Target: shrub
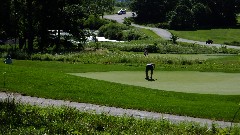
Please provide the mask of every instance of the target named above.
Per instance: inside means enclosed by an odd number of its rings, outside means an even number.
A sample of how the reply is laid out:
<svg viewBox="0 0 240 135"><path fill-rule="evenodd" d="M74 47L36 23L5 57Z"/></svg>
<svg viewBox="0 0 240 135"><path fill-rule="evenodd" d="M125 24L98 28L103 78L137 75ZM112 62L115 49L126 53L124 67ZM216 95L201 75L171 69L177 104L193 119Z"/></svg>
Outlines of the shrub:
<svg viewBox="0 0 240 135"><path fill-rule="evenodd" d="M89 17L85 20L84 25L85 28L88 28L92 30L97 30L98 29L105 24L107 24L109 21L102 19L99 18L101 17L94 15L89 15Z"/></svg>
<svg viewBox="0 0 240 135"><path fill-rule="evenodd" d="M138 29L134 29L126 25L114 23L109 23L109 24L102 26L99 30L98 36L104 36L105 38L117 40L129 41L134 40L146 39L147 37L144 33L139 31Z"/></svg>
<svg viewBox="0 0 240 135"><path fill-rule="evenodd" d="M168 29L169 29L169 24L165 22L161 23L157 23L156 26L157 28Z"/></svg>
<svg viewBox="0 0 240 135"><path fill-rule="evenodd" d="M122 33L123 30L127 30L129 28L125 25L120 24L116 23L112 23L111 21L111 23L104 25L103 26L99 28L99 31L98 36L102 36L109 39L120 40L121 40L123 34Z"/></svg>
<svg viewBox="0 0 240 135"><path fill-rule="evenodd" d="M124 20L123 24L128 25L126 26L130 26L132 21L132 20L128 18L124 18Z"/></svg>
<svg viewBox="0 0 240 135"><path fill-rule="evenodd" d="M173 43L173 44L177 44L177 40L179 37L178 36L173 34L172 32L171 34L171 38L170 38Z"/></svg>
<svg viewBox="0 0 240 135"><path fill-rule="evenodd" d="M138 40L142 39L147 38L143 33L138 30L134 29L130 29L130 30L123 31L123 40L131 41L132 40Z"/></svg>
<svg viewBox="0 0 240 135"><path fill-rule="evenodd" d="M146 49L149 50L147 51L151 53L155 53L159 52L159 46L158 48L157 44L152 44L154 45L148 45Z"/></svg>
<svg viewBox="0 0 240 135"><path fill-rule="evenodd" d="M18 50L12 55L13 58L21 60L26 60L30 58L30 56L26 51L22 51Z"/></svg>

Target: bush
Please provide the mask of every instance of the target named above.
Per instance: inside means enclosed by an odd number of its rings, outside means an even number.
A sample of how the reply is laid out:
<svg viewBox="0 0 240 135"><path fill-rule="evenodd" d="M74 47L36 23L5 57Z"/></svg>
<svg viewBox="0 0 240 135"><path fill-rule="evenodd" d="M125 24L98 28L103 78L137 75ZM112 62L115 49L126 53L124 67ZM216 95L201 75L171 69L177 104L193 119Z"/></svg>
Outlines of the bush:
<svg viewBox="0 0 240 135"><path fill-rule="evenodd" d="M109 23L109 21L102 19L99 18L101 17L94 15L90 15L86 21L85 19L84 26L86 28L88 28L92 30L97 30L98 29L105 24Z"/></svg>
<svg viewBox="0 0 240 135"><path fill-rule="evenodd" d="M135 29L131 29L129 30L123 31L123 40L127 41L125 40L129 41L134 40L138 40L142 38L143 38L143 33L142 33L139 31Z"/></svg>
<svg viewBox="0 0 240 135"><path fill-rule="evenodd" d="M116 40L121 40L122 38L122 34L123 36L122 32L123 30L127 30L129 28L125 25L114 23L111 22L111 23L104 25L103 26L99 28L99 31L98 36L102 36L106 38Z"/></svg>
<svg viewBox="0 0 240 135"><path fill-rule="evenodd" d="M165 22L163 23L157 23L156 26L157 28L168 29L169 29L169 24Z"/></svg>
<svg viewBox="0 0 240 135"><path fill-rule="evenodd" d="M142 32L141 32L137 29L132 28L129 26L121 24L113 23L109 23L109 24L102 26L99 30L98 36L104 36L106 38L116 40L129 41L134 40L147 39L148 37Z"/></svg>
<svg viewBox="0 0 240 135"><path fill-rule="evenodd" d="M124 20L123 24L128 25L126 26L130 26L132 21L132 20L128 18L124 18Z"/></svg>
<svg viewBox="0 0 240 135"><path fill-rule="evenodd" d="M159 50L159 46L156 45L158 44L154 44L152 45L148 45L147 48L148 52L152 53L156 53L159 52L160 48Z"/></svg>
<svg viewBox="0 0 240 135"><path fill-rule="evenodd" d="M26 60L30 58L30 55L25 51L17 50L13 53L12 54L12 58L22 60Z"/></svg>

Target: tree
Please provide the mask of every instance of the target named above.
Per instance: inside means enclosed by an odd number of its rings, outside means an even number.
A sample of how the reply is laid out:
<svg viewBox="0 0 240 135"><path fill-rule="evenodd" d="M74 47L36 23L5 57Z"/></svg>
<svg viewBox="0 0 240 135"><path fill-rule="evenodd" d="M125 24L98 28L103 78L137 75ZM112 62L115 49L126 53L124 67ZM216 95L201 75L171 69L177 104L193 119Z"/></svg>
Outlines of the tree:
<svg viewBox="0 0 240 135"><path fill-rule="evenodd" d="M172 29L190 29L194 28L195 24L194 17L194 15L190 8L185 5L178 5L175 10L176 11L173 11L169 24Z"/></svg>
<svg viewBox="0 0 240 135"><path fill-rule="evenodd" d="M35 36L34 23L35 19L33 18L34 8L33 10L34 6L34 3L33 5L34 1L32 0L27 0L26 3L26 7L27 15L26 19L27 23L27 31L28 47L28 52L30 55L33 51L33 41Z"/></svg>
<svg viewBox="0 0 240 135"><path fill-rule="evenodd" d="M153 23L170 22L170 25L183 29L189 26L189 28L210 27L231 26L236 25L236 16L240 11L240 0L170 0L132 0L130 7L133 11L135 11L137 15L136 20L140 22L147 23Z"/></svg>
<svg viewBox="0 0 240 135"><path fill-rule="evenodd" d="M9 0L0 0L0 40L7 40L8 38L12 38L16 37L16 31L15 33L16 25L16 12L12 10L13 6L12 7L13 1Z"/></svg>
<svg viewBox="0 0 240 135"><path fill-rule="evenodd" d="M201 0L201 4L202 2L208 8L210 12L208 12L208 16L205 17L205 20L208 21L208 25L211 27L229 26L237 25L236 24L236 19L237 9L238 11L237 6L239 2L239 0L205 0Z"/></svg>
<svg viewBox="0 0 240 135"><path fill-rule="evenodd" d="M48 0L50 1L42 0L0 0L0 40L4 39L13 38L19 38L19 47L21 50L25 46L28 53L31 54L35 49L39 49L39 51L43 52L45 48L49 46L50 42L50 38L49 30L58 30L57 38L53 40L57 50L60 46L60 30L65 32L69 32L76 39L83 41L85 41L88 33L84 30L84 23L87 19L90 28L91 22L87 18L92 14L95 18L94 22L99 23L100 24L96 26L102 25L99 20L99 15L103 15L103 13L112 11L114 2L113 0L70 0L72 1L64 0ZM34 40L39 43L35 44Z"/></svg>
<svg viewBox="0 0 240 135"><path fill-rule="evenodd" d="M101 15L103 19L103 16L105 12L109 12L109 13L114 11L114 7L115 1L113 0L88 0L85 5L86 5L88 13L90 14L88 15Z"/></svg>
<svg viewBox="0 0 240 135"><path fill-rule="evenodd" d="M235 9L237 14L240 14L240 0L235 0L236 6L235 4Z"/></svg>
<svg viewBox="0 0 240 135"><path fill-rule="evenodd" d="M209 19L208 19L211 13L210 9L208 9L210 8L201 3L197 3L192 6L192 11L194 15L195 25L196 28L207 26L209 23Z"/></svg>
<svg viewBox="0 0 240 135"><path fill-rule="evenodd" d="M136 12L137 15L136 20L139 22L141 22L156 23L161 22L166 22L167 18L167 13L173 10L178 0L170 0L172 1L164 0L132 0L130 4L130 9L135 12Z"/></svg>

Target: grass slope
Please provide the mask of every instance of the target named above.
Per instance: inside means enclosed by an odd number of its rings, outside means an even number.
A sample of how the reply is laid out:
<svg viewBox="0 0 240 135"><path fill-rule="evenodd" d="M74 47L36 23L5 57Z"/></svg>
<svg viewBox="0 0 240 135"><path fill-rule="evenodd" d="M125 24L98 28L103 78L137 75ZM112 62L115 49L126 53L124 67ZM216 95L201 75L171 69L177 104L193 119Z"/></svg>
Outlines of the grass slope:
<svg viewBox="0 0 240 135"><path fill-rule="evenodd" d="M201 126L197 123L187 123L183 122L178 124L173 124L166 120L157 120L139 119L135 119L132 117L116 117L110 116L103 114L92 114L80 112L78 110L64 107L60 108L46 107L48 108L42 108L35 106L30 106L19 104L12 102L0 102L0 134L7 135L16 135L23 134L40 135L47 134L51 135L60 134L74 135L89 134L96 134L100 135L113 134L136 134L140 135L151 134L175 134L173 135L184 134L192 135L201 134L207 135L220 134L238 134L240 129L240 128L236 126L225 128L220 128L216 125L212 124L212 128L205 126Z"/></svg>
<svg viewBox="0 0 240 135"><path fill-rule="evenodd" d="M202 41L204 42L209 39L213 40L214 42L215 43L224 44L224 42L228 42L229 43L235 41L240 42L240 37L239 39L240 31L239 29L232 29L228 28L230 29L215 29L205 30L187 31L176 31L172 30L170 31L176 35L177 35L181 38L189 39L198 41Z"/></svg>

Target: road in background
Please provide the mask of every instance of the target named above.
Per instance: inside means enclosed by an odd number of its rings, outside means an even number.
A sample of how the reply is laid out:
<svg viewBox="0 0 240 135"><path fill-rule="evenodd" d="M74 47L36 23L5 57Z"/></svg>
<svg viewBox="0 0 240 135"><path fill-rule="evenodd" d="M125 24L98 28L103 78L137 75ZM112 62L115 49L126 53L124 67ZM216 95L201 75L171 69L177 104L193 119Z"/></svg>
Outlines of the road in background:
<svg viewBox="0 0 240 135"><path fill-rule="evenodd" d="M132 24L132 26L142 28L149 29L151 30L161 37L166 40L171 40L171 33L165 29L149 27L145 26L138 25L136 24ZM240 49L240 47L238 46L225 45L217 44L206 44L206 42L197 41L186 39L180 38L176 41L181 42L196 44L203 45L213 47L220 47L227 46L227 48ZM117 14L109 15L105 15L104 18L117 21L119 23L123 23L124 19L125 18L132 17L132 12L126 12L126 14L119 15Z"/></svg>

